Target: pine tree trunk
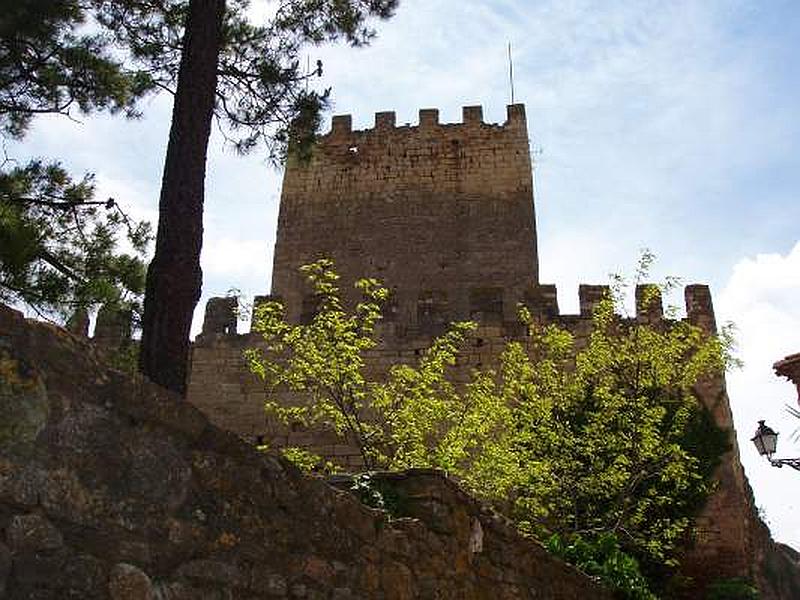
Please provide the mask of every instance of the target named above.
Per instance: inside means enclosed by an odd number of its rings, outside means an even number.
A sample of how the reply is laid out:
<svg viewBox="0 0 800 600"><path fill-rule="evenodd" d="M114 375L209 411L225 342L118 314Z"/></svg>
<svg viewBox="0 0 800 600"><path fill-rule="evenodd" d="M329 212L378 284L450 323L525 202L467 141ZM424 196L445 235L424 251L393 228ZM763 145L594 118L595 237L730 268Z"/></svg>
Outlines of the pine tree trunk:
<svg viewBox="0 0 800 600"><path fill-rule="evenodd" d="M200 254L202 245L204 186L207 149L213 115L225 0L191 0L186 25L159 205L159 218L154 259L148 267L139 365L141 371L153 381L180 394L185 395L189 352L189 335L194 309L201 295L202 276Z"/></svg>

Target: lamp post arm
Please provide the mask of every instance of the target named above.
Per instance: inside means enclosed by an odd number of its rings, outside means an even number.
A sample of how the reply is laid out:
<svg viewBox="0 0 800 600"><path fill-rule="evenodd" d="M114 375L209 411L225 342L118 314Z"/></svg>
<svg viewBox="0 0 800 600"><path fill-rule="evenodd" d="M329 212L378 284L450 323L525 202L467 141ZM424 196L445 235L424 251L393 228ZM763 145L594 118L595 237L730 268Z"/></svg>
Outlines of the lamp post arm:
<svg viewBox="0 0 800 600"><path fill-rule="evenodd" d="M770 462L773 466L781 468L785 465L789 466L794 469L800 471L800 458L775 459L769 458Z"/></svg>

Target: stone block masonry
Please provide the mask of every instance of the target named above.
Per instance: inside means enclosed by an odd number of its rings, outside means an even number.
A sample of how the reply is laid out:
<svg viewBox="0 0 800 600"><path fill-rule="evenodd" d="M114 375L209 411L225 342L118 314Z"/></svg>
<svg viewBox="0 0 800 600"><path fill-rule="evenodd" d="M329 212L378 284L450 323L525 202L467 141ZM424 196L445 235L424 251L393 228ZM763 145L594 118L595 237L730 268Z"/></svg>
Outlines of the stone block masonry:
<svg viewBox="0 0 800 600"><path fill-rule="evenodd" d="M209 325L194 346L192 378L188 397L217 424L255 443L267 441L276 446L299 446L321 455L350 471L357 472L364 466L357 449L329 432L277 428L267 422L263 412L264 392L262 382L249 373L241 357L244 348L259 346L260 338L254 333L236 334L212 331ZM715 474L719 487L697 520L693 535L694 543L686 550L685 573L701 583L728 577L750 576L755 580L763 579L756 560L765 534L755 515L750 489L739 461L735 436L731 436L732 445ZM600 285L582 285L579 289L580 314L559 314L554 286L540 285L526 290L526 306L541 323L558 325L574 334L578 347L586 343L592 327L592 311L608 288ZM467 381L473 369L495 367L500 353L510 339L528 343L517 324L509 328L502 325L481 323L460 354L458 363L451 373L455 381ZM398 336L390 324L382 326L380 344L366 355L367 376L380 378L393 363L414 363L431 341L430 333ZM688 321L713 334L715 319L708 286L691 284L685 288L685 305ZM723 379L717 378L700 383L697 392L719 425L732 431L732 418ZM661 313L659 301L640 307L633 319L650 323ZM220 321L216 303L210 303L208 324ZM649 287L646 283L636 289L640 298ZM287 395L283 401L290 403L297 400ZM769 584L763 583L762 590L769 590Z"/></svg>
<svg viewBox="0 0 800 600"><path fill-rule="evenodd" d="M231 433L219 429L188 402L145 380L132 378L105 366L90 343L53 326L24 320L21 314L0 304L0 598L11 600L261 600L272 599L323 600L611 600L611 594L586 576L548 554L541 546L520 536L504 520L469 497L439 472L424 471L393 475L395 484L408 500L403 516L370 509L347 492L336 490L318 478L306 477L279 456L262 454Z"/></svg>
<svg viewBox="0 0 800 600"><path fill-rule="evenodd" d="M373 130L352 131L350 116L334 116L330 133L321 137L308 162L290 158L285 172L274 258L272 292L285 300L291 320L299 320L310 305L307 288L297 268L321 257L333 258L344 283L363 277L379 277L393 291L393 318L401 328L434 329L451 320L468 318L479 311L498 320L514 320L515 305L526 289L538 282L538 270L531 165L524 105L509 105L507 121L501 125L483 123L481 107L464 107L462 124L440 124L437 109L420 110L419 126L396 126L394 113L377 113Z"/></svg>
<svg viewBox="0 0 800 600"><path fill-rule="evenodd" d="M573 333L580 348L592 330L591 312L607 290L606 286L580 285L580 315L560 314L555 286L539 283L531 162L524 106L511 105L504 124L485 124L480 107L464 107L462 123L441 124L436 109L420 110L418 125L397 126L394 112L377 113L374 128L353 132L351 116L334 116L330 132L320 138L307 161L289 158L284 178L273 268L272 293L284 301L290 322L303 322L313 317L316 301L297 268L322 257L334 259L346 302L352 306L357 297L352 285L360 277L374 277L383 281L392 293L379 330L380 344L366 356L368 375L379 377L395 362L412 363L450 321L477 320L480 327L464 350L452 375L463 382L473 368L492 367L508 339L526 340L516 317L517 303L524 303L539 322L557 324ZM254 334L235 335L225 300L209 302L204 328L193 349L189 398L217 424L253 442L269 438L279 445L300 445L357 472L362 465L356 450L329 433L310 431L270 431L262 410L264 395L260 382L249 373L241 357L242 349L260 343ZM733 434L730 447L716 473L719 487L699 517L684 561L685 573L695 579L698 598L705 584L718 578L749 577L758 583L764 599L790 597L768 580L769 535L758 521ZM710 334L717 330L709 287L694 284L685 289L686 318ZM732 419L723 377L698 384L696 392L721 427L732 429ZM660 301L643 306L652 289L644 285L636 290L637 320L654 325L664 322ZM298 401L286 395L286 403Z"/></svg>

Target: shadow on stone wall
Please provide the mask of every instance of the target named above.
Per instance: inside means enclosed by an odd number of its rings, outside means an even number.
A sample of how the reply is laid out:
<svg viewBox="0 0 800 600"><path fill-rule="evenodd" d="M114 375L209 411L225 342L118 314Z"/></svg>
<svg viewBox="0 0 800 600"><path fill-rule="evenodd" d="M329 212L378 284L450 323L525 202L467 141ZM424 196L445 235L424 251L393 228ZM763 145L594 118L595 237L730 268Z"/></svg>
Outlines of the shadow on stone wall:
<svg viewBox="0 0 800 600"><path fill-rule="evenodd" d="M415 518L390 518L386 512L373 510L321 480L304 476L278 456L261 454L235 436L216 428L192 405L146 381L134 380L103 365L89 343L52 326L24 320L21 314L0 305L0 597L12 599L208 600L225 598L386 599L435 598L439 599L610 598L609 594L579 572L548 555L542 547L519 536L511 528L434 471L397 475L417 501Z"/></svg>

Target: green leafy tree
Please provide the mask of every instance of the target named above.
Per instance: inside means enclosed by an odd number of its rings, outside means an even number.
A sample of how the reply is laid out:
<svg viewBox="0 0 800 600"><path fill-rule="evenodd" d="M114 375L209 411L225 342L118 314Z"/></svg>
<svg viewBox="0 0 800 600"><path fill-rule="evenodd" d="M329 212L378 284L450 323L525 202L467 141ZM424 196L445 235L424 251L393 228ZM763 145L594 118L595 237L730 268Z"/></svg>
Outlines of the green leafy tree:
<svg viewBox="0 0 800 600"><path fill-rule="evenodd" d="M461 395L446 377L447 367L454 365L459 346L474 327L471 323L456 324L448 333L440 337L424 352L417 366L395 365L390 370L386 383L373 382L366 374L365 353L375 347L374 331L388 292L375 279L363 279L356 284L365 296L350 315L343 308L331 261L322 260L302 268L315 289L318 311L309 325L291 325L284 321L282 304L274 300L256 307L253 328L265 339L265 350L254 348L246 351L251 369L265 380L267 391L266 411L280 426L302 423L305 427L328 429L353 442L360 452L367 469L402 468L433 464L445 468L452 466L471 444L465 431L490 408L482 405L467 408ZM300 401L286 405L286 392ZM474 399L483 400L485 396L475 393Z"/></svg>
<svg viewBox="0 0 800 600"><path fill-rule="evenodd" d="M548 551L575 565L588 575L597 577L613 588L622 592L623 597L633 600L655 600L657 596L650 590L650 584L641 572L639 565L636 559L621 549L617 538L614 534L606 532L601 534L592 542L585 540L579 535L573 535L567 540L555 533L547 542Z"/></svg>
<svg viewBox="0 0 800 600"><path fill-rule="evenodd" d="M727 433L718 429L696 396L695 387L706 378L720 377L730 360L728 335L709 336L686 321L650 324L617 316L623 291L621 283L595 309L592 332L581 346L559 326L537 324L524 308L520 315L530 330L525 338L507 343L496 370L474 371L468 383L456 385L451 378L459 350L475 325L457 322L422 354L416 365L394 364L383 377L370 378L366 355L375 345L374 332L387 291L372 279L357 282L365 297L352 314L343 309L330 261L320 261L303 268L318 296L318 310L309 325L286 324L280 302L270 302L256 309L254 328L264 336L264 347L247 351L252 370L266 380L268 415L284 427L299 422L312 429L330 429L360 448L367 469L441 468L457 476L473 493L491 502L514 519L520 529L545 542L555 534L568 546L592 547L611 562L602 566L609 582L626 580L635 589L639 566L653 578L668 576L695 514L713 489L713 470L728 445ZM637 559L635 566L611 548L609 540ZM647 301L655 301L655 288Z"/></svg>
<svg viewBox="0 0 800 600"><path fill-rule="evenodd" d="M735 578L715 582L710 585L707 594L708 600L759 600L760 596L757 590L749 580L742 578Z"/></svg>
<svg viewBox="0 0 800 600"><path fill-rule="evenodd" d="M274 300L256 307L253 327L265 337L269 360L257 349L247 350L247 356L252 369L266 381L268 391L266 409L283 424L294 422L310 426L324 426L353 441L357 446L368 469L379 467L381 455L377 445L381 431L366 415L370 402L371 386L364 374L364 353L376 345L372 335L380 314L381 303L386 297L386 290L371 278L357 282L364 294L364 301L357 306L353 315L347 314L343 308L331 262L323 260L301 268L314 286L319 309L309 326L294 326L283 321L283 304ZM285 407L277 396L284 390L303 395L304 402Z"/></svg>
<svg viewBox="0 0 800 600"><path fill-rule="evenodd" d="M34 160L21 164L8 156L0 166L0 301L26 304L44 316L66 316L77 308L87 308L99 304L125 305L136 312L143 291L144 271L142 256L150 234L147 224L130 221L114 199L95 200L91 175L75 180L58 162ZM109 37L98 32L88 33L86 26L92 15L86 3L73 0L39 0L27 2L0 2L0 136L16 139L23 137L35 116L46 114L69 116L103 110L136 116L136 102L155 87L146 72L127 69L115 56ZM121 252L116 244L122 235L128 238L130 252Z"/></svg>
<svg viewBox="0 0 800 600"><path fill-rule="evenodd" d="M586 346L575 353L572 337L554 326L539 328L534 323L528 349L519 342L510 342L502 355L495 394L504 398L512 416L504 435L487 440L489 455L512 456L513 460L479 460L465 469L462 476L478 493L512 501L509 510L522 528L541 538L553 532L593 539L604 533L614 533L624 548L639 557L644 569L651 572L675 565L676 552L691 524L692 517L713 489L712 472L728 445L727 433L719 430L695 395L694 387L703 377L720 376L725 365L725 350L721 341L682 321L662 328L620 320L614 313L614 301L609 298L596 308L592 332ZM484 482L487 477L494 480L489 489Z"/></svg>

